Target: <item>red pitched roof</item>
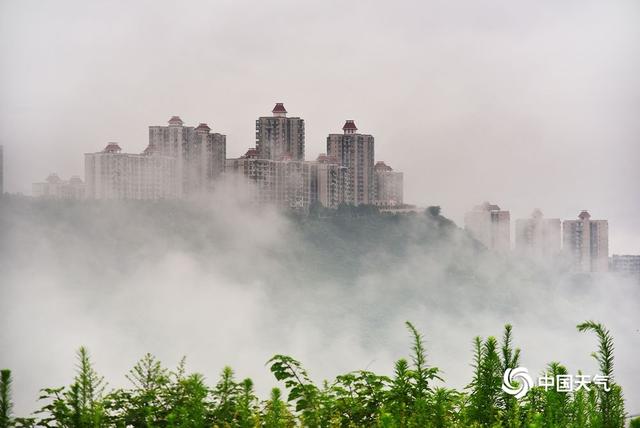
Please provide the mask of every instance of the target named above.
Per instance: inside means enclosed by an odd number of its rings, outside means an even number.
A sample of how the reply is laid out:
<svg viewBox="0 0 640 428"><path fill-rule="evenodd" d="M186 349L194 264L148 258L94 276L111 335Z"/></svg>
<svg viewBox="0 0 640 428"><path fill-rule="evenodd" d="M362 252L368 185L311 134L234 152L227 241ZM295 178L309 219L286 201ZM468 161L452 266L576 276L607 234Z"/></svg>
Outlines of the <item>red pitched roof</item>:
<svg viewBox="0 0 640 428"><path fill-rule="evenodd" d="M105 153L119 153L121 150L120 146L117 143L113 142L109 142L103 151Z"/></svg>
<svg viewBox="0 0 640 428"><path fill-rule="evenodd" d="M243 157L244 158L256 158L258 154L258 152L256 148L249 148Z"/></svg>
<svg viewBox="0 0 640 428"><path fill-rule="evenodd" d="M169 119L168 123L172 125L182 125L183 123L183 122L179 116L173 116Z"/></svg>
<svg viewBox="0 0 640 428"><path fill-rule="evenodd" d="M144 155L150 155L154 153L155 151L155 150L150 143L144 150L142 153Z"/></svg>
<svg viewBox="0 0 640 428"><path fill-rule="evenodd" d="M393 170L390 166L386 165L384 161L379 161L375 163L374 169L382 171L393 171Z"/></svg>
<svg viewBox="0 0 640 428"><path fill-rule="evenodd" d="M211 131L210 130L211 128L205 123L201 123L194 129L199 130Z"/></svg>
<svg viewBox="0 0 640 428"><path fill-rule="evenodd" d="M342 129L345 130L356 130L358 129L355 124L354 121L355 120L346 120L346 121Z"/></svg>
<svg viewBox="0 0 640 428"><path fill-rule="evenodd" d="M579 215L578 217L582 220L588 219L587 220L591 217L587 210L583 210Z"/></svg>
<svg viewBox="0 0 640 428"><path fill-rule="evenodd" d="M283 103L276 103L275 107L273 108L272 113L287 113L287 110L284 108Z"/></svg>

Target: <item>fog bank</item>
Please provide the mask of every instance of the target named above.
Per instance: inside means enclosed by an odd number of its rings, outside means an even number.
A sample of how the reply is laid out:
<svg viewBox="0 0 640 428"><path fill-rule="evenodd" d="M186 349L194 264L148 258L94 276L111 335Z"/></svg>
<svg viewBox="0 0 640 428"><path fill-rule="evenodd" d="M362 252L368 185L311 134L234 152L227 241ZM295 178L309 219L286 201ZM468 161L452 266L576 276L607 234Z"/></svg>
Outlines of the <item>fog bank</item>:
<svg viewBox="0 0 640 428"><path fill-rule="evenodd" d="M596 365L589 353L596 347L595 338L577 333L574 325L586 319L595 319L610 327L616 342L616 379L623 385L629 411L637 411L640 393L634 355L640 346L639 319L640 286L607 276L578 277L557 273L532 263L494 256L481 249L444 218L434 219L422 214L403 218L300 219L278 213L275 209L252 207L244 201L222 203L227 193L196 202L63 203L12 199L0 205L0 266L2 285L0 289L0 366L14 370L17 414L33 411L39 388L67 384L73 375L75 350L82 344L90 348L98 371L115 387L127 385L124 375L144 352L152 352L170 367L186 354L189 368L215 379L224 365L234 366L239 377L253 377L262 396L275 383L264 364L275 353L289 354L301 360L316 380L330 379L343 372L365 368L390 374L393 361L410 353L403 322L410 319L426 336L429 362L442 368L447 385L460 388L471 380L472 337L501 334L503 323L513 323L517 345L523 348L522 364L535 374L551 361L560 360L572 372L596 373Z"/></svg>

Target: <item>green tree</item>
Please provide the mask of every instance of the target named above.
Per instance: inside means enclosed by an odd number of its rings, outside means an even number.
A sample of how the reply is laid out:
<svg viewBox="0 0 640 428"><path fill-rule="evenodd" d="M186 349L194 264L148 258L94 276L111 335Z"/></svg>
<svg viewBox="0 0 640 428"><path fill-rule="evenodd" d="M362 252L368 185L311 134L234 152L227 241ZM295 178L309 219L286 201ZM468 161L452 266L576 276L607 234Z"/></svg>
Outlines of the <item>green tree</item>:
<svg viewBox="0 0 640 428"><path fill-rule="evenodd" d="M53 388L44 389L40 399L49 400L50 404L46 405L38 412L45 415L38 423L42 426L70 427L77 428L88 428L101 427L105 425L102 396L105 386L104 379L94 370L87 348L81 347L77 352L76 375L73 382L69 387Z"/></svg>
<svg viewBox="0 0 640 428"><path fill-rule="evenodd" d="M504 328L501 350L501 364L500 371L502 375L509 368L515 368L519 366L520 353L520 349L514 348L512 343L513 337L513 332L512 325L506 324ZM500 405L503 410L502 424L506 427L516 427L520 426L520 422L519 405L517 399L512 395L502 392Z"/></svg>
<svg viewBox="0 0 640 428"><path fill-rule="evenodd" d="M467 418L483 426L491 426L497 423L500 416L501 383L502 375L501 369L502 365L498 352L497 340L493 337L488 338L483 342L479 337L475 339L474 378L469 386L470 390L469 408L467 410Z"/></svg>
<svg viewBox="0 0 640 428"><path fill-rule="evenodd" d="M271 395L269 400L265 404L263 412L262 423L262 428L293 428L296 424L293 416L288 408L286 403L281 399L281 391L277 388L273 388L271 391Z"/></svg>
<svg viewBox="0 0 640 428"><path fill-rule="evenodd" d="M604 384L597 385L598 408L601 416L601 426L605 428L614 428L623 427L625 416L624 405L621 388L615 384L613 373L614 350L613 339L609 331L602 324L591 321L587 321L576 326L579 332L594 332L598 338L599 346L598 350L591 355L597 360L599 367L600 373L604 378Z"/></svg>
<svg viewBox="0 0 640 428"><path fill-rule="evenodd" d="M239 428L249 428L257 426L259 424L258 411L258 399L255 395L253 388L253 381L248 378L242 381L240 385L240 390L238 400L235 426Z"/></svg>
<svg viewBox="0 0 640 428"><path fill-rule="evenodd" d="M284 381L285 386L289 389L288 402L295 402L295 411L301 412L303 424L310 428L318 428L322 426L323 416L320 406L320 391L310 380L307 373L298 361L288 356L282 355L276 355L266 363L271 364L270 369L277 380Z"/></svg>
<svg viewBox="0 0 640 428"><path fill-rule="evenodd" d="M240 391L240 386L234 381L234 373L230 366L224 367L219 380L214 389L212 394L214 402L214 408L213 412L214 420L219 424L232 424L234 420Z"/></svg>
<svg viewBox="0 0 640 428"><path fill-rule="evenodd" d="M386 409L389 413L388 418L385 419L387 424L393 420L397 426L405 426L410 410L413 406L413 397L411 381L411 375L408 363L406 359L399 359L395 364L394 377L392 381L387 400Z"/></svg>
<svg viewBox="0 0 640 428"><path fill-rule="evenodd" d="M7 369L0 370L0 428L8 428L12 423L12 409L13 405L11 397L11 386L12 382L11 375L11 371Z"/></svg>
<svg viewBox="0 0 640 428"><path fill-rule="evenodd" d="M110 421L119 426L152 427L166 426L169 411L166 400L168 386L170 382L169 373L153 355L147 353L138 361L126 376L133 388L129 390L115 390L105 398L105 407L110 410Z"/></svg>

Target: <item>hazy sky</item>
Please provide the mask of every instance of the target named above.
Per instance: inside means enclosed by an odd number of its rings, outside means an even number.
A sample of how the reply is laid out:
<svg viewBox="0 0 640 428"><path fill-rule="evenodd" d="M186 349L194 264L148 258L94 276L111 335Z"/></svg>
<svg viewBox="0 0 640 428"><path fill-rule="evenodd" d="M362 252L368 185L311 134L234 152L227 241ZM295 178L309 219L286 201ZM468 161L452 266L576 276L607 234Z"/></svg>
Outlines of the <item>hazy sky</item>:
<svg viewBox="0 0 640 428"><path fill-rule="evenodd" d="M575 218L581 209L589 209L594 217L610 219L610 253L640 253L640 77L640 4L637 0L619 1L363 1L218 1L202 2L122 1L96 2L0 0L0 144L4 144L6 191L30 193L31 183L54 171L64 177L83 173L83 153L101 150L108 141L119 141L125 151L141 152L147 144L147 125L163 124L176 113L191 125L206 121L215 131L227 134L227 156L238 156L254 143L254 119L269 114L274 102L284 102L290 113L306 119L307 160L324 151L326 134L339 131L345 119L354 119L361 131L376 136L376 157L405 172L406 201L421 205L442 204L444 213L460 223L465 209L486 199L512 211L512 219L527 216L538 206L548 217Z"/></svg>

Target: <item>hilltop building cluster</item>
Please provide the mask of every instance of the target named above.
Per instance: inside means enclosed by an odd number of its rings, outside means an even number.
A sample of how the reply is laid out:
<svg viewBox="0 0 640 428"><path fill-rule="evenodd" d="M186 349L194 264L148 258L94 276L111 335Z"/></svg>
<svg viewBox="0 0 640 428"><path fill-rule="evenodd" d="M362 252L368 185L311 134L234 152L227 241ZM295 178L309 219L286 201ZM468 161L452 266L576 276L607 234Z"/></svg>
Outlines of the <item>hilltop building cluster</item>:
<svg viewBox="0 0 640 428"><path fill-rule="evenodd" d="M140 200L181 199L214 191L224 177L234 176L250 184L247 188L252 200L259 204L274 204L282 208L305 212L315 205L333 209L342 204L356 205L372 205L395 212L413 211L414 207L405 206L403 196L403 173L395 170L384 162L375 160L375 140L372 135L359 132L354 120L346 120L340 133L329 133L326 139L326 151L310 162L305 157L305 120L299 117L289 117L283 103L277 103L269 116L259 117L255 122L255 145L238 158L226 158L226 136L211 129L206 123L187 127L179 116L172 116L166 126L149 126L149 142L143 153L124 153L117 142L109 142L102 151L85 154L85 180L75 175L66 181L51 173L44 182L33 183L33 196L47 199ZM540 210L535 210L530 218L515 220L515 253L534 258L552 260L561 254L567 255L576 272L601 272L612 271L640 277L640 255L609 255L608 220L592 220L588 211L582 211L576 220L545 218ZM506 253L512 250L510 212L486 201L465 214L465 228L472 236L492 251ZM0 146L0 195L2 191L2 146Z"/></svg>
<svg viewBox="0 0 640 428"><path fill-rule="evenodd" d="M640 256L628 255L615 255L609 259L608 220L593 220L587 210L582 211L575 220L561 220L557 218L545 218L540 210L536 208L530 218L516 220L515 229L515 250L518 254L539 259L553 260L562 254L566 256L572 265L574 272L603 272L612 271L640 276ZM499 253L511 252L510 219L510 211L501 210L499 206L486 202L477 206L465 215L465 229L475 238L489 249Z"/></svg>
<svg viewBox="0 0 640 428"><path fill-rule="evenodd" d="M44 183L33 183L34 195L56 199L125 199L142 200L177 199L213 191L224 175L237 174L251 184L252 196L257 203L272 203L284 208L306 211L315 203L328 208L336 208L341 204L361 205L368 204L383 207L398 207L403 205L403 174L394 170L382 161L375 163L374 136L359 133L354 120L347 120L342 129L344 133L332 133L327 136L326 151L313 161L305 161L305 121L299 117L289 117L283 104L277 102L270 115L256 119L256 136L255 147L250 147L242 157L226 159L226 135L212 131L206 123L201 123L196 127L188 126L177 116L171 117L167 126L149 126L149 144L141 154L124 153L118 143L110 142L102 151L85 154L85 183L74 178L67 183L52 175ZM71 181L78 191L70 191Z"/></svg>

